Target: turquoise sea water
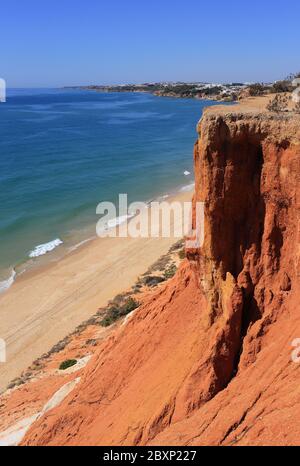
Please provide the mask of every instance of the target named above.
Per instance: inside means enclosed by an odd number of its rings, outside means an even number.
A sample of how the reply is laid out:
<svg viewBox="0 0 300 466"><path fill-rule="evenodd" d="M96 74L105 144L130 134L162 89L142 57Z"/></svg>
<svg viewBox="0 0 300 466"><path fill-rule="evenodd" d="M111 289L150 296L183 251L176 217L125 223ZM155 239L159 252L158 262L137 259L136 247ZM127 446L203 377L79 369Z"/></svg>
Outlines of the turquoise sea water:
<svg viewBox="0 0 300 466"><path fill-rule="evenodd" d="M7 102L0 105L0 281L6 280L15 270L27 268L23 264L32 264L49 249L54 249L45 256L58 254L91 235L99 218L96 214L96 205L102 201L117 201L117 193L128 193L129 200L147 201L155 197L169 193L193 182L193 146L196 136L196 125L201 115L203 107L213 102L182 99L162 98L146 94L128 93L98 93L90 91L44 89L8 90ZM184 176L183 171L189 171L192 175Z"/></svg>

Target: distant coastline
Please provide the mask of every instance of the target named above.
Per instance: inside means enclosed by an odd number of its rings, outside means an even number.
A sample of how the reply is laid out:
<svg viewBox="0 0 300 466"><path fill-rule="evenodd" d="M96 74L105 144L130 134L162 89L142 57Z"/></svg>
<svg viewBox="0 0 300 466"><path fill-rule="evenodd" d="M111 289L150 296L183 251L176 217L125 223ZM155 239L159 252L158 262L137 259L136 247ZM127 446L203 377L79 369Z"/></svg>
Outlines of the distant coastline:
<svg viewBox="0 0 300 466"><path fill-rule="evenodd" d="M266 83L251 83L247 82L243 83L239 82L225 83L189 82L190 83L178 82L164 82L135 84L105 85L66 86L64 89L71 89L90 90L103 93L146 93L161 97L168 97L182 99L194 99L199 100L232 103L248 97L255 97L275 94L290 93L294 90L293 79L300 77L296 74L290 76L284 80Z"/></svg>
<svg viewBox="0 0 300 466"><path fill-rule="evenodd" d="M67 86L63 89L75 89L88 90L106 93L112 92L121 93L126 92L145 93L149 93L156 96L178 98L185 98L203 100L211 100L223 102L232 102L237 100L240 93L247 88L248 84L240 83L221 84L211 83L184 83L180 82L170 83L161 82L157 83L130 84L118 85L97 85L75 86Z"/></svg>

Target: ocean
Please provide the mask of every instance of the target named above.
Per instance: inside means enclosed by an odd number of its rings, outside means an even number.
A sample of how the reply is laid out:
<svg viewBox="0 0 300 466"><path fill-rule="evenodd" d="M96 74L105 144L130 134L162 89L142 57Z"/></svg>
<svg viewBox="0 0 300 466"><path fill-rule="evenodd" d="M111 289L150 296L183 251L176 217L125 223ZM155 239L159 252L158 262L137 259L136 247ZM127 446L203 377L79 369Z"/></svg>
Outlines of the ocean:
<svg viewBox="0 0 300 466"><path fill-rule="evenodd" d="M57 260L78 245L95 235L95 228L99 217L96 213L96 205L102 201L117 202L119 193L127 193L129 201L148 201L193 185L193 146L196 136L196 126L204 107L216 102L158 97L143 93L106 93L69 89L8 89L6 102L0 104L0 291L5 291L13 282L16 275L47 260Z"/></svg>

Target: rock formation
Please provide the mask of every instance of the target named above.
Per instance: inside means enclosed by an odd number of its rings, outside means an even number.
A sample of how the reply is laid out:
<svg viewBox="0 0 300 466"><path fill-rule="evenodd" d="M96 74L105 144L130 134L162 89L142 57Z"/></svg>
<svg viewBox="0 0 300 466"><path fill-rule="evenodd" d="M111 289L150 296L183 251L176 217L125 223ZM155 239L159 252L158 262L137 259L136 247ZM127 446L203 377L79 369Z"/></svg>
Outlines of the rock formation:
<svg viewBox="0 0 300 466"><path fill-rule="evenodd" d="M85 369L80 381L62 403L35 421L23 440L24 445L257 445L299 445L300 433L300 364L291 359L293 341L300 336L299 276L300 272L300 202L300 119L292 114L274 115L253 107L213 107L206 110L198 127L199 137L195 145L195 201L205 202L205 240L201 249L187 249L187 255L175 277L158 290L101 344Z"/></svg>

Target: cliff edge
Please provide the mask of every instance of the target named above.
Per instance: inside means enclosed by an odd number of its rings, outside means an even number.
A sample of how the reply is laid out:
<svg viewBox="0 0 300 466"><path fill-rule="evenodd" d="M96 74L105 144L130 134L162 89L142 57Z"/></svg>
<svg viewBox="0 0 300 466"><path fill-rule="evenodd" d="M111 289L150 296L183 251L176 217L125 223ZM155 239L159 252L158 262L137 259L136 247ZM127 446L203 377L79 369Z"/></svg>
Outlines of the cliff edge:
<svg viewBox="0 0 300 466"><path fill-rule="evenodd" d="M205 205L205 238L202 248L187 251L187 256L174 278L161 287L120 326L101 343L85 368L80 380L60 404L44 413L32 424L21 444L28 445L297 445L300 438L300 397L299 386L300 364L291 359L293 341L300 336L299 282L300 266L299 180L300 174L300 117L288 112L278 115L264 111L265 101L257 99L236 106L213 107L206 110L198 126L199 137L195 145L195 201L203 201Z"/></svg>

